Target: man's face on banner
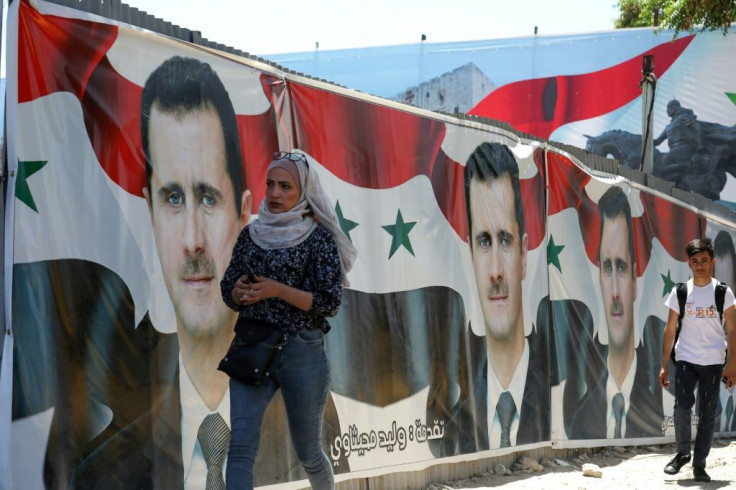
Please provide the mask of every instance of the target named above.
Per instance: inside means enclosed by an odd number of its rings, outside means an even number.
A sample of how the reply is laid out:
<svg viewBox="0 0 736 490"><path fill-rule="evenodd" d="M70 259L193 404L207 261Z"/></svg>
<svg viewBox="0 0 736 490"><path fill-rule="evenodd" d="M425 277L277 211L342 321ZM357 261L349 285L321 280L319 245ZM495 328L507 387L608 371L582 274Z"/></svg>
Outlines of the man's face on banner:
<svg viewBox="0 0 736 490"><path fill-rule="evenodd" d="M526 268L527 236L520 237L518 224L514 210L514 194L509 175L489 182L471 181L470 187L471 225L471 247L475 276L487 332L492 337L498 339L506 339L518 328L523 329L521 283L525 276Z"/></svg>
<svg viewBox="0 0 736 490"><path fill-rule="evenodd" d="M245 209L241 220L235 210L232 183L227 171L223 132L217 113L211 109L198 109L183 115L163 113L153 104L150 120L150 152L152 168L150 195L146 194L152 220L154 235L166 285L177 316L178 328L195 337L213 335L226 326L231 327L233 313L221 300L219 282L229 262L235 241L249 214Z"/></svg>
<svg viewBox="0 0 736 490"><path fill-rule="evenodd" d="M636 284L633 261L630 253L628 239L630 231L624 215L618 215L613 218L603 218L599 258L600 272L600 284L608 330L609 346L624 347L630 340L633 333L633 304L636 297Z"/></svg>

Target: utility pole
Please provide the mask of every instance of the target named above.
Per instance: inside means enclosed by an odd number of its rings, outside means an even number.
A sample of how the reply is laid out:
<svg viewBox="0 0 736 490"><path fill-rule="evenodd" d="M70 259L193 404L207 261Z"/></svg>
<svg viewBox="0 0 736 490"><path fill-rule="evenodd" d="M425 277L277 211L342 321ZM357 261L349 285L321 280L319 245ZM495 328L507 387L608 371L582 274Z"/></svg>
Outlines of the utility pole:
<svg viewBox="0 0 736 490"><path fill-rule="evenodd" d="M642 90L642 152L640 169L646 174L653 174L653 145L652 122L652 109L654 104L654 100L656 84L656 77L654 74L654 55L644 55L642 59L642 79L639 86Z"/></svg>

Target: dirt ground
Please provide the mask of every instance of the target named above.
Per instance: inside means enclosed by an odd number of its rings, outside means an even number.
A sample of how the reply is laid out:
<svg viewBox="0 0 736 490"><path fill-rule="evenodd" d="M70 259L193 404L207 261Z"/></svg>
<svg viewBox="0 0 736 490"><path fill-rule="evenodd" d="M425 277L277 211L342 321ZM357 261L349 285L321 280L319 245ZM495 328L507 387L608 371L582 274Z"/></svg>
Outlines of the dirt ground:
<svg viewBox="0 0 736 490"><path fill-rule="evenodd" d="M677 475L671 476L663 472L664 467L675 452L674 444L619 448L612 447L580 450L576 457L569 460L551 459L542 459L536 471L522 468L520 462L515 463L504 475L491 471L462 480L430 484L426 490L487 489L501 487L505 489L530 489L541 490L562 488L573 489L643 489L676 488L680 487L713 489L729 487L736 487L736 438L714 439L706 470L713 480L707 484L692 480L692 468L689 463ZM602 474L600 478L583 476L583 465L591 463L598 466ZM536 466L533 462L527 461L527 466Z"/></svg>

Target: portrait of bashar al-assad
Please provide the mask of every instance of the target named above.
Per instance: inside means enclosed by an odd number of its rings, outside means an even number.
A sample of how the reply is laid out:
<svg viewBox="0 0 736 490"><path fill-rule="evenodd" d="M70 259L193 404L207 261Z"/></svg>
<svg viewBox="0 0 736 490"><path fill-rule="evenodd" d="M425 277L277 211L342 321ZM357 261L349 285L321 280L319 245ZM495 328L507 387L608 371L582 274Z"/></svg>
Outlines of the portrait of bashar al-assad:
<svg viewBox="0 0 736 490"><path fill-rule="evenodd" d="M487 410L486 419L477 422L487 424L488 441L489 447L502 447L546 440L549 436L549 383L547 370L544 366L548 358L542 338L533 327L526 337L522 292L522 283L527 273L528 236L525 229L524 214L517 159L506 144L485 142L479 145L469 157L465 169L465 193L469 230L469 242L476 285L483 317L487 352L485 395Z"/></svg>
<svg viewBox="0 0 736 490"><path fill-rule="evenodd" d="M598 327L597 333L590 343L595 358L581 358L576 372L586 372L586 390L572 416L568 416L568 434L571 439L587 439L653 437L662 435L661 427L663 418L662 395L657 379L661 349L661 336L653 326L645 329L641 324L641 341L637 337L634 306L637 296L637 267L634 225L629 195L622 187L612 186L607 188L598 201L600 222L598 254L598 274L605 324ZM567 380L571 386L577 384Z"/></svg>
<svg viewBox="0 0 736 490"><path fill-rule="evenodd" d="M238 313L223 304L219 284L230 259L237 236L250 220L252 202L243 157L237 116L228 89L210 64L195 58L175 56L163 61L147 78L141 97L140 128L147 178L144 190L156 252L170 302L175 314L175 334L152 334L147 354L150 369L148 410L86 458L75 471L71 488L204 488L210 474L220 480L228 464L224 458L211 465L205 458L205 433L229 434L230 414L229 377L216 368L230 346ZM258 457L257 485L301 478L302 472L290 443L282 438L287 423L280 394L270 406L263 422L264 435ZM333 401L329 399L324 422L325 431L340 432Z"/></svg>
<svg viewBox="0 0 736 490"><path fill-rule="evenodd" d="M523 214L516 161L508 148L499 144L487 143L480 146L472 156L466 169L468 191L467 195L470 235L469 239L477 288L479 293L490 350L501 345L517 350L524 337L521 283L525 277L528 239L524 231Z"/></svg>
<svg viewBox="0 0 736 490"><path fill-rule="evenodd" d="M634 348L634 303L637 294L636 267L631 209L626 196L620 187L613 186L604 193L599 202L599 206L601 221L600 240L598 252L600 287L604 306L608 335L609 353L609 366L612 359L627 361L626 369L630 363Z"/></svg>

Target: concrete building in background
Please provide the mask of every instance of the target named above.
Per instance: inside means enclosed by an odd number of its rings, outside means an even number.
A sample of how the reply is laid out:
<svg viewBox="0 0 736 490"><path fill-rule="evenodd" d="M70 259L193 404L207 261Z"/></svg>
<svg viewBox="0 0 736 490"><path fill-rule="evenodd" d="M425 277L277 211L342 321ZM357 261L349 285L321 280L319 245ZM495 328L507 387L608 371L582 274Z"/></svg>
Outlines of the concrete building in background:
<svg viewBox="0 0 736 490"><path fill-rule="evenodd" d="M452 114L469 112L476 104L496 88L493 83L475 64L471 62L416 86L411 87L390 98L395 101L412 105L424 109Z"/></svg>

